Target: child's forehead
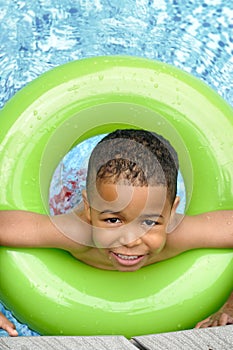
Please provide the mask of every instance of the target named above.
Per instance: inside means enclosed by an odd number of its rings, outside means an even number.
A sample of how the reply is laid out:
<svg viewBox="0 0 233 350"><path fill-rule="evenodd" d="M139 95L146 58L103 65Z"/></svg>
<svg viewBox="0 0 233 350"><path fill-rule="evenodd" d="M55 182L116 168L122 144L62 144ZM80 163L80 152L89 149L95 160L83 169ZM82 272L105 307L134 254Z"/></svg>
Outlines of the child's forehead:
<svg viewBox="0 0 233 350"><path fill-rule="evenodd" d="M151 185L150 184L146 185L137 185L133 184L129 181L123 178L116 181L115 180L114 178L102 179L101 178L96 181L96 188L98 192L106 192L110 191L114 192L119 195L120 194L125 195L123 194L131 192L129 193L139 194L142 196L146 194L148 195L154 193L152 194L159 193L167 193L167 186L163 184Z"/></svg>
<svg viewBox="0 0 233 350"><path fill-rule="evenodd" d="M166 186L161 185L155 186L134 186L129 184L121 183L107 183L104 181L100 181L93 192L91 204L92 208L94 206L98 211L102 211L111 210L117 212L128 209L130 209L135 206L141 210L161 210L165 205L167 201L167 190Z"/></svg>

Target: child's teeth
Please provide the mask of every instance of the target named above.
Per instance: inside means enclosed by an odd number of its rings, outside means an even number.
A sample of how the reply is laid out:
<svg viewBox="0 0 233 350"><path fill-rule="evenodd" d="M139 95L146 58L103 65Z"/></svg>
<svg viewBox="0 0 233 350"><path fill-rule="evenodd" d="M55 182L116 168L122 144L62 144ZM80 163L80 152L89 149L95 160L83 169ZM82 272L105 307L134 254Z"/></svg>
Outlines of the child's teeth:
<svg viewBox="0 0 233 350"><path fill-rule="evenodd" d="M116 255L122 259L131 260L136 259L140 256L134 255L130 255L132 256L126 255L118 254Z"/></svg>

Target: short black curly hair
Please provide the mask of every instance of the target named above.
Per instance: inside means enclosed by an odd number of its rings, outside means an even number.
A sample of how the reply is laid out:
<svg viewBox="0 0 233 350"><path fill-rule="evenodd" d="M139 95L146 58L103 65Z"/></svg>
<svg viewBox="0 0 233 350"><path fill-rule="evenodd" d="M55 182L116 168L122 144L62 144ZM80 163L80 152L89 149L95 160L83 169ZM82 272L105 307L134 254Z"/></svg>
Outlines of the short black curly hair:
<svg viewBox="0 0 233 350"><path fill-rule="evenodd" d="M176 196L177 188L177 178L179 165L177 153L168 141L160 135L145 130L131 129L123 129L114 131L103 138L94 149L89 160L87 175L87 190L88 198L90 198L93 186L102 181L115 184L121 182L135 186L150 186L162 185L167 187L167 195L172 205Z"/></svg>

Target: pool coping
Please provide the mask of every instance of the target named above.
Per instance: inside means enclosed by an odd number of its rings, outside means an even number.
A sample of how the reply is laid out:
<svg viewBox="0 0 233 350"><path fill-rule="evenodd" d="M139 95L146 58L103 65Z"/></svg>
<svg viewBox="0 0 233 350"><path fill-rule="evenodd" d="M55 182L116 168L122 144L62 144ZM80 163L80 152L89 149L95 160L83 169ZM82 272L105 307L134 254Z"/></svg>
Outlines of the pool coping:
<svg viewBox="0 0 233 350"><path fill-rule="evenodd" d="M175 350L228 350L233 348L233 325L229 325L225 326L200 329L194 329L168 333L154 334L140 336L136 336L129 340L122 336L50 336L28 337L0 337L0 350L50 350L54 349L59 350L71 350L75 349L86 350L115 350L113 349L122 350L166 350L170 349Z"/></svg>

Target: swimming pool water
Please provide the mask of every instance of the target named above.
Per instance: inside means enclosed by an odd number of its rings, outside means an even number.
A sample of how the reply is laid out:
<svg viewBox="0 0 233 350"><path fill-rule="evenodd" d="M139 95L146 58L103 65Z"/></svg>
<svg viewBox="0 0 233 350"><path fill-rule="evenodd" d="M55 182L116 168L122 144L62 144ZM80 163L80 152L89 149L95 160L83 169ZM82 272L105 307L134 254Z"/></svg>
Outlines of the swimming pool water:
<svg viewBox="0 0 233 350"><path fill-rule="evenodd" d="M101 55L130 55L159 60L172 64L190 73L204 81L221 95L227 101L233 106L233 0L127 0L123 1L113 0L61 0L0 0L0 109L21 88L47 70L72 60ZM17 329L21 335L36 335L27 328L17 323ZM6 335L4 331L0 335ZM6 312L2 307L1 311ZM11 319L11 314L7 312Z"/></svg>
<svg viewBox="0 0 233 350"><path fill-rule="evenodd" d="M233 82L233 2L229 0L129 0L122 1L114 0L61 0L0 0L0 66L1 70L0 89L0 108L19 89L30 81L51 68L72 60L99 55L112 55L119 54L140 56L152 59L156 59L170 63L191 73L206 82L221 94L229 103L233 104L232 88Z"/></svg>

